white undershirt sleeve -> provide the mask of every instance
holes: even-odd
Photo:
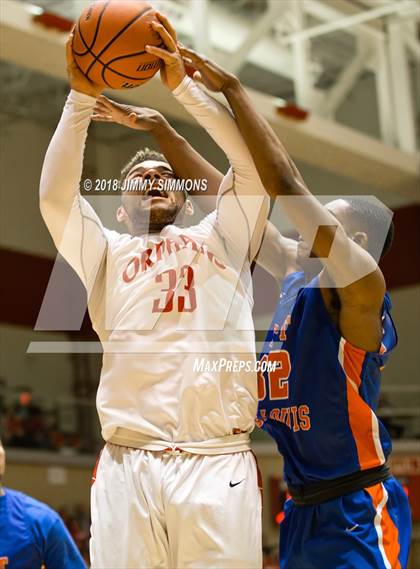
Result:
[[[98,270],[106,252],[107,244],[104,227],[91,205],[80,195],[79,188],[82,173],[84,152],[88,128],[96,99],[72,89],[65,104],[62,116],[48,148],[43,165],[40,184],[40,207],[43,218],[58,250],[77,273],[88,291],[92,290]]]
[[[262,184],[247,146],[243,139],[233,115],[229,110],[202,90],[190,77],[186,76],[179,86],[173,92],[174,96],[208,133],[225,153],[230,163],[231,168],[224,178],[219,189],[217,205],[217,223],[226,243],[235,255],[246,256],[251,261],[259,249],[269,209],[269,198]]]

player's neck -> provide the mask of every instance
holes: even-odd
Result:
[[[133,237],[138,237],[147,235],[152,234],[160,234],[163,229],[169,225],[172,225],[169,223],[159,223],[155,224],[147,223],[139,223],[133,228],[131,233]]]
[[[314,258],[299,260],[299,265],[301,269],[304,273],[306,282],[309,282],[323,271],[323,266],[319,260]]]
[[[307,270],[305,271],[304,272],[306,281],[309,282],[315,278],[315,277],[319,276],[321,272],[318,270]]]
[[[309,264],[300,267],[304,274],[305,278],[305,282],[308,283],[321,274],[322,270],[322,266],[320,271],[319,265],[318,267],[312,266]]]
[[[0,497],[5,495],[5,491],[2,484],[0,482]]]

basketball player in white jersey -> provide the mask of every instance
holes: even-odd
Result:
[[[72,89],[45,158],[40,185],[40,210],[58,249],[76,271],[87,288],[91,320],[104,348],[103,363],[97,403],[105,444],[92,487],[92,524],[91,559],[93,568],[261,568],[261,500],[257,482],[257,467],[249,446],[249,433],[253,429],[257,403],[256,374],[233,371],[194,371],[195,357],[255,361],[250,262],[258,249],[268,213],[268,198],[230,111],[208,96],[186,75],[173,30],[164,17],[155,28],[168,49],[156,52],[164,60],[164,80],[178,101],[193,115],[226,153],[231,166],[220,187],[216,210],[194,227],[182,228],[182,221],[193,209],[182,193],[161,191],[126,193],[116,215],[129,232],[120,233],[106,229],[89,203],[79,193],[86,133],[101,89],[87,80],[76,67],[72,58],[70,37],[67,49],[69,79]],[[159,180],[176,176],[166,161],[149,160],[134,164],[125,179]]]

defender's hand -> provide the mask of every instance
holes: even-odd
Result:
[[[183,59],[178,48],[176,32],[165,15],[158,12],[155,14],[161,23],[152,22],[152,27],[160,36],[166,48],[164,49],[153,46],[145,46],[147,52],[156,56],[162,59],[164,65],[161,69],[161,77],[164,84],[171,90],[175,90],[185,77],[186,73],[184,66]]]
[[[165,125],[166,119],[159,112],[149,108],[139,107],[117,103],[102,95],[98,99],[91,119],[98,122],[113,122],[133,129],[150,132],[154,132]]]
[[[100,95],[104,88],[91,82],[81,71],[78,67],[74,59],[72,48],[74,33],[74,29],[73,27],[66,44],[66,51],[67,73],[71,88],[77,91],[91,96],[96,98]]]
[[[218,65],[208,59],[204,56],[200,55],[193,50],[178,44],[179,49],[185,63],[195,70],[193,78],[203,83],[209,90],[216,92],[223,92],[236,84],[239,84],[239,80],[231,73],[223,69]]]

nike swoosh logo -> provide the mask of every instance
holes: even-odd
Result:
[[[359,524],[355,524],[354,526],[350,528],[346,528],[346,532],[350,532],[354,531],[358,526],[359,528]]]
[[[230,481],[229,486],[232,488],[236,486],[245,480],[243,478],[242,480],[238,481],[240,482],[232,483],[232,481]]]

